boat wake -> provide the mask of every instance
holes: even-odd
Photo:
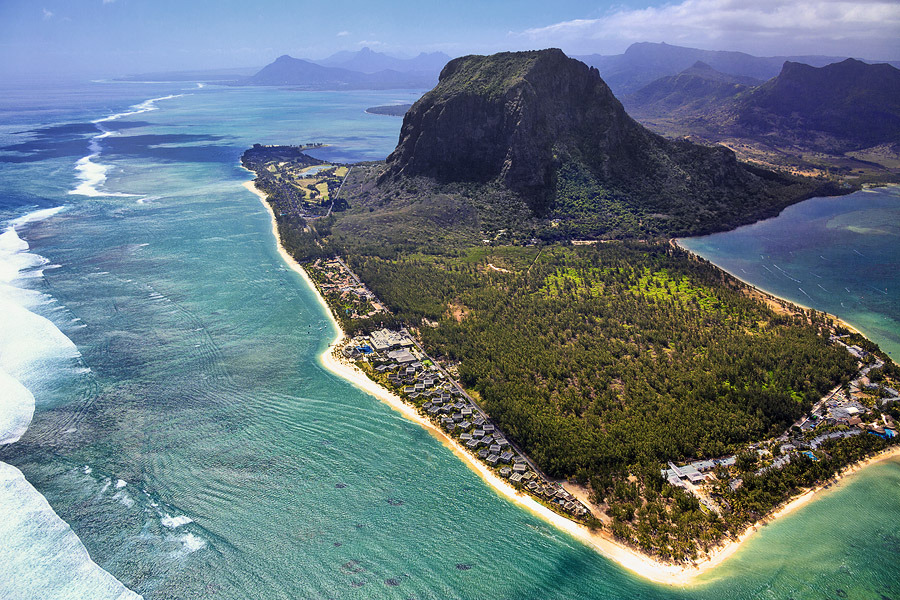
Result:
[[[779,266],[773,262],[773,266],[779,271],[787,278],[797,283],[801,283],[803,282],[795,278],[790,275]]]

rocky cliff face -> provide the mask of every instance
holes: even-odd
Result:
[[[562,160],[572,156],[589,158],[603,168],[616,171],[614,165],[628,163],[630,156],[616,151],[626,147],[628,139],[643,136],[642,128],[629,118],[595,69],[567,57],[559,50],[552,50],[464,57],[451,61],[442,71],[439,84],[414,104],[405,117],[398,146],[388,159],[388,170],[383,178],[424,175],[442,181],[500,181],[510,189],[534,199],[544,198],[553,184],[554,170]]]
[[[683,216],[696,203],[705,211],[746,200],[747,191],[764,193],[768,185],[755,173],[738,164],[731,150],[667,141],[631,119],[595,69],[564,55],[559,49],[465,57],[450,61],[441,73],[439,84],[414,104],[405,116],[398,145],[389,157],[378,186],[389,186],[405,178],[423,176],[442,182],[494,182],[522,196],[536,216],[568,217],[568,207],[576,206],[582,218],[594,208],[601,219],[602,200],[614,195],[617,205],[637,215],[647,211],[667,219],[674,210]],[[559,195],[574,191],[580,196],[574,204]],[[561,180],[578,172],[576,188]]]

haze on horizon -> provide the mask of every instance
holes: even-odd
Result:
[[[742,51],[759,56],[816,54],[882,60],[900,60],[900,3],[896,0],[758,0],[752,3],[741,0],[634,0],[591,2],[584,0],[493,2],[465,0],[435,6],[413,0],[389,0],[375,4],[361,0],[342,0],[329,4],[264,0],[249,4],[232,0],[199,0],[181,3],[170,0],[4,0],[0,5],[0,77],[42,76],[101,77],[144,72],[263,66],[282,54],[318,60],[343,49],[353,51],[366,47],[397,56],[412,56],[422,52],[444,51],[451,56],[560,46],[568,54],[619,54],[636,41],[662,42],[705,49]]]

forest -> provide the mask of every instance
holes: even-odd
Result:
[[[504,204],[462,186],[449,196],[424,179],[409,182],[389,201],[365,188],[380,164],[357,164],[349,178],[351,209],[314,220],[299,219],[293,211],[275,211],[283,246],[302,264],[340,254],[391,312],[360,318],[336,309],[343,328],[351,334],[383,327],[410,326],[429,353],[458,372],[461,382],[504,432],[550,476],[587,486],[600,510],[599,521],[622,541],[667,561],[694,559],[765,515],[794,493],[888,443],[867,434],[831,442],[819,460],[795,460],[785,468],[761,472],[745,450],[749,444],[781,435],[827,391],[848,383],[857,371],[857,361],[843,348],[828,341],[835,326],[820,312],[799,309],[773,310],[737,279],[661,238],[652,215],[630,210],[620,193],[598,189],[583,171],[573,170],[558,179],[557,209],[568,217],[542,225],[527,217],[513,201]],[[696,497],[666,483],[659,470],[669,461],[678,463],[738,453],[739,463],[721,475],[714,502],[727,508],[720,514],[699,503]],[[892,365],[873,373],[875,378],[895,375]],[[582,236],[606,241],[572,242]],[[742,481],[734,490],[727,482]]]
[[[606,244],[595,247],[547,249],[527,269],[505,273],[463,260],[415,257],[396,260],[351,256],[352,267],[402,322],[421,325],[423,317],[439,326],[419,328],[425,345],[451,362],[459,362],[463,383],[480,394],[487,408],[551,475],[589,480],[595,473],[670,460],[719,456],[738,445],[783,430],[827,390],[854,374],[855,363],[845,350],[830,347],[817,322],[776,314],[740,292],[740,284],[709,264],[688,259],[682,251],[661,245]]]
[[[428,351],[458,367],[462,383],[477,395],[494,420],[551,476],[589,485],[598,503],[607,507],[607,522],[617,536],[662,557],[678,561],[721,540],[722,536],[783,501],[784,492],[807,480],[792,471],[748,481],[732,500],[737,509],[726,519],[702,511],[694,498],[663,483],[659,468],[666,463],[721,456],[741,449],[748,443],[782,433],[830,388],[849,381],[857,367],[852,355],[828,342],[829,327],[821,313],[778,314],[745,293],[743,284],[710,264],[666,243],[612,243],[583,246],[476,248],[452,256],[408,255],[392,259],[350,253],[346,260],[394,314],[390,319],[414,325]],[[379,323],[357,322],[349,328],[365,330]]]

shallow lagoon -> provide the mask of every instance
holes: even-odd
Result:
[[[17,466],[82,540],[94,561],[145,598],[772,598],[871,597],[900,595],[893,567],[898,563],[900,463],[886,463],[870,468],[788,518],[767,527],[697,589],[673,590],[641,581],[549,525],[500,498],[430,435],[371,397],[322,369],[315,359],[335,334],[311,291],[278,258],[266,210],[240,184],[250,176],[236,164],[241,151],[253,143],[330,142],[325,159],[348,161],[384,157],[396,142],[400,119],[364,114],[364,108],[405,99],[408,92],[304,93],[275,90],[142,88],[133,86],[84,89],[77,107],[45,100],[47,112],[6,110],[18,120],[2,132],[6,144],[23,143],[16,131],[69,122],[83,123],[121,111],[146,99],[180,92],[186,95],[158,103],[158,110],[123,119],[116,141],[105,146],[96,162],[110,166],[102,190],[137,196],[69,196],[77,184],[75,162],[86,155],[91,130],[56,129],[27,139],[51,147],[48,134],[66,141],[67,152],[33,149],[30,161],[0,162],[4,221],[43,206],[67,205],[67,210],[19,230],[32,251],[57,266],[20,285],[47,295],[33,311],[49,318],[78,348],[85,369],[40,374],[34,420],[20,442],[0,449],[0,460]],[[43,577],[36,561],[33,573],[3,573],[3,581]]]

